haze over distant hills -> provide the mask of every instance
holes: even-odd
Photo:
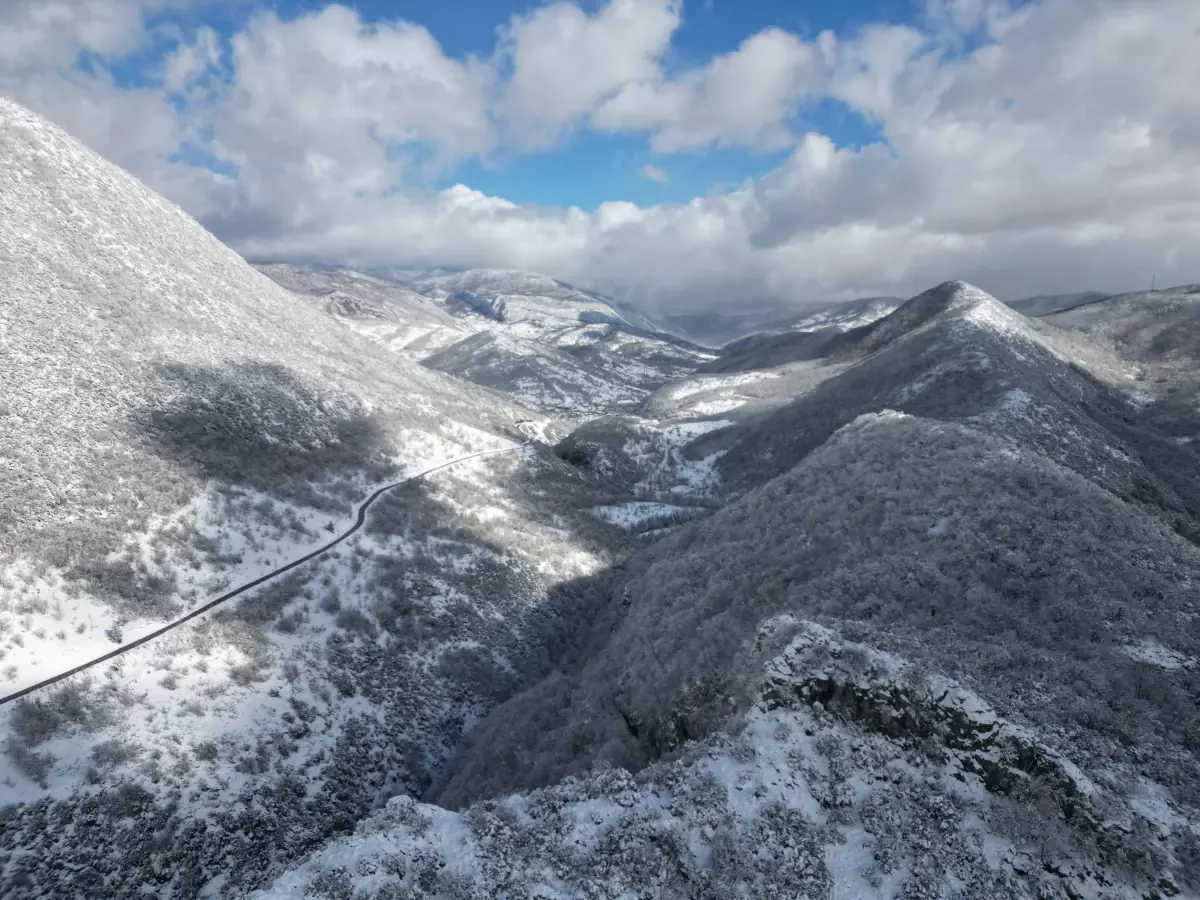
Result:
[[[145,644],[0,706],[0,895],[16,898],[188,898],[797,897],[1126,898],[1200,895],[1200,456],[1200,290],[1037,299],[1007,306],[969,283],[945,282],[906,300],[883,298],[805,311],[713,350],[661,331],[608,298],[538,274],[503,270],[377,275],[285,265],[250,266],[175,207],[25,108],[0,99],[0,625],[0,696],[6,697],[165,627],[228,589],[279,570],[362,521],[343,543]],[[683,322],[691,339],[736,334],[747,319]]]

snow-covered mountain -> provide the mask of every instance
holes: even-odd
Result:
[[[667,315],[664,320],[669,328],[680,334],[710,346],[723,347],[761,340],[766,336],[774,336],[794,331],[811,332],[831,328],[843,330],[867,324],[889,313],[904,301],[901,297],[881,296],[822,304],[805,303],[801,312],[776,304],[757,305],[740,300],[735,311]],[[1036,317],[1070,309],[1102,300],[1111,295],[1095,291],[1085,291],[1066,294],[1042,295],[1004,302],[1012,308],[1027,316]]]
[[[569,325],[609,323],[627,324],[611,305],[608,299],[545,275],[516,270],[498,270],[484,269],[439,276],[416,281],[412,285],[423,293],[481,313],[502,322],[513,324],[528,323],[534,328],[554,327],[558,323]]]
[[[812,332],[828,330],[844,331],[869,324],[889,314],[904,302],[900,297],[871,297],[857,300],[835,303],[815,308],[798,315],[794,314],[765,325],[757,330],[756,335],[792,332]]]
[[[448,311],[444,303],[393,282],[345,269],[326,269],[280,264],[256,266],[259,270],[285,288],[308,299],[326,312],[341,319],[355,330],[391,350],[416,361],[461,340],[473,333],[471,326]]]
[[[719,348],[744,339],[793,331],[812,331],[824,328],[848,328],[866,323],[888,313],[902,302],[898,297],[873,297],[824,304],[809,302],[792,305],[775,302],[764,302],[738,296],[726,309],[704,312],[686,312],[663,315],[662,320],[666,329],[707,346]]]
[[[1192,372],[1200,363],[1200,285],[1183,285],[1154,292],[1137,292],[1111,296],[1046,316],[1043,320],[1057,327],[1080,332],[1133,362]]]
[[[354,330],[367,318],[397,329],[455,326],[435,302],[345,274],[303,280],[304,298],[257,272],[177,209],[40,118],[0,99],[0,359],[6,382],[0,402],[0,698],[159,630],[223,592],[301,557],[351,526],[359,503],[379,487],[478,452],[493,451],[398,488],[375,504],[358,536],[262,588],[80,675],[0,707],[0,893],[5,897],[158,896],[242,895],[397,792],[422,792],[469,723],[539,670],[554,631],[543,617],[552,593],[603,567],[631,538],[590,511],[598,502],[576,470],[527,437],[554,435],[554,423],[505,396],[434,371],[410,359],[411,339],[392,353],[387,338]]]
[[[1074,470],[1128,500],[1139,494],[1176,519],[1184,488],[1170,487],[1176,467],[1186,465],[1181,457],[1161,466],[1177,453],[1167,436],[1143,432],[1128,421],[1130,403],[1121,392],[1139,388],[1132,366],[1096,347],[1081,357],[1071,336],[1027,319],[985,293],[960,283],[947,283],[910,300],[888,316],[861,328],[841,333],[800,362],[740,374],[772,375],[737,386],[742,394],[757,392],[757,400],[742,407],[749,432],[721,458],[720,468],[729,481],[749,485],[785,472],[859,415],[893,409],[914,415],[969,424]],[[1184,503],[1189,512],[1178,520],[1182,528],[1200,508]]]
[[[737,878],[717,863],[688,869],[715,849],[693,802],[674,799],[701,789],[714,792],[730,845],[755,846],[769,835],[763,866],[738,869],[760,892],[800,890],[771,817],[800,816],[818,844],[803,857],[815,896],[838,895],[862,877],[878,891],[891,877],[921,897],[967,882],[970,896],[1133,895],[1200,890],[1194,859],[1200,808],[1195,699],[1200,643],[1193,627],[1199,514],[1196,457],[1156,428],[1127,393],[1086,373],[1066,349],[1076,344],[965,284],[949,283],[924,293],[800,367],[807,378],[790,380],[786,370],[730,390],[775,382],[756,412],[725,411],[719,429],[701,434],[730,504],[653,545],[610,576],[586,651],[576,663],[496,709],[470,736],[434,801],[454,809],[517,792],[557,790],[555,803],[615,803],[658,822],[650,831],[691,849],[667,881]],[[622,865],[622,841],[650,840],[631,817],[598,820],[571,874],[585,884]],[[562,444],[561,455],[582,467],[620,473],[637,462],[629,439],[603,444],[598,423]],[[917,752],[918,797],[882,779],[872,732]],[[935,838],[905,850],[903,836],[923,818],[895,809],[880,820],[877,804],[910,803],[927,810],[948,802],[954,810]],[[799,726],[828,749],[779,761],[764,731]],[[550,786],[599,766],[643,773],[620,795],[588,781],[565,792]],[[473,831],[461,839],[485,859],[510,852],[504,843]],[[829,802],[827,762],[831,758],[849,788],[844,800]],[[856,725],[862,737],[824,732],[829,716]],[[836,868],[845,846],[861,846],[854,874]],[[817,717],[800,723],[778,712],[798,706]],[[768,808],[740,805],[738,790],[751,790]],[[673,818],[654,817],[665,790]],[[538,827],[533,812],[512,827]]]
[[[509,394],[530,407],[569,419],[631,409],[641,403],[654,389],[690,373],[713,356],[701,348],[672,336],[648,330],[615,311],[606,298],[539,274],[505,270],[477,270],[410,280],[406,286],[343,270],[319,270],[283,265],[258,267],[282,285],[312,299],[356,331],[438,371]]]
[[[384,279],[347,271],[247,265],[184,214],[38,117],[0,99],[0,535],[0,698],[155,631],[212,598],[322,546],[360,519],[364,527],[317,557],[136,648],[0,708],[0,896],[16,898],[230,898],[755,897],[1138,898],[1200,895],[1200,632],[1200,476],[1195,293],[1187,289],[1110,298],[1033,321],[972,286],[951,281],[909,299],[818,313],[712,352],[655,331],[604,297],[528,272],[478,271]],[[356,518],[365,497],[402,481]]]

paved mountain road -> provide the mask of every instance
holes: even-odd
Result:
[[[223,594],[180,618],[152,632],[120,646],[105,654],[59,674],[0,698],[0,706],[10,703],[103,663],[156,639],[224,603],[289,571],[319,556],[351,537],[361,529],[371,506],[384,494],[404,484],[418,480],[440,470],[480,457],[515,452],[529,445],[530,441],[512,447],[474,453],[438,465],[378,489],[360,504],[355,522],[349,529],[326,544],[291,562]]]

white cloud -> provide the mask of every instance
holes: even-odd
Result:
[[[573,3],[557,2],[513,18],[502,36],[501,57],[512,69],[503,93],[502,116],[507,124],[507,140],[520,147],[534,148],[552,145],[562,133],[628,85],[658,81],[662,78],[659,63],[681,21],[681,0],[612,0],[591,17]]]
[[[220,56],[204,39],[173,56],[167,74],[177,83],[189,83],[190,114],[206,126],[206,148],[215,159],[236,169],[238,182],[220,211],[207,220],[226,236],[240,240],[265,230],[291,231],[324,221],[334,228],[340,216],[354,220],[356,204],[371,203],[417,173],[490,150],[495,139],[487,111],[491,74],[480,62],[450,60],[427,29],[403,21],[369,25],[348,7],[333,5],[286,22],[269,12],[255,17],[229,42],[226,72],[213,69]]]
[[[703,68],[685,72],[670,81],[658,78],[629,81],[620,92],[600,104],[590,119],[595,127],[612,131],[643,131],[652,133],[651,147],[660,153],[705,147],[710,144],[776,149],[789,144],[792,138],[785,121],[794,114],[802,99],[813,94],[824,78],[818,49],[777,28],[770,28],[746,39],[736,51],[716,58]]]
[[[669,182],[669,175],[667,171],[661,167],[650,163],[647,163],[642,166],[641,171],[642,176],[647,179],[661,184],[665,184]]]
[[[198,213],[205,210],[212,175],[171,162],[185,133],[184,125],[160,88],[121,88],[102,64],[83,70],[76,65],[82,53],[101,60],[121,57],[143,47],[152,35],[145,21],[149,14],[207,0],[6,0],[0,3],[0,91],[49,117],[102,154],[134,172],[157,189],[167,191]]]
[[[839,47],[840,57],[834,80],[833,95],[879,118],[889,145],[836,151],[825,138],[807,135],[786,165],[758,186],[769,224],[760,231],[760,240],[779,241],[810,230],[848,222],[906,226],[937,233],[988,234],[1035,229],[1068,229],[1191,210],[1200,198],[1198,161],[1200,112],[1185,84],[1200,75],[1200,58],[1190,51],[1191,36],[1200,28],[1200,10],[1171,3],[1110,4],[1102,17],[1091,4],[1063,0],[1043,5],[1007,30],[1003,39],[966,58],[935,64],[935,50],[924,49],[903,29],[871,30],[857,46]]]
[[[402,21],[372,25],[365,24],[354,10],[333,4],[317,12],[284,22],[271,12],[257,17],[233,39],[231,55],[234,81],[220,113],[232,113],[242,128],[257,128],[265,138],[267,130],[283,126],[287,132],[275,145],[319,148],[337,158],[336,145],[350,132],[356,136],[369,129],[381,144],[428,142],[447,154],[468,155],[487,150],[492,140],[486,110],[490,74],[483,66],[449,59],[430,33],[421,26]]]
[[[0,4],[0,68],[7,71],[34,71],[70,66],[82,50],[105,56],[124,55],[136,49],[144,40],[143,15],[148,8],[163,5],[153,0],[39,0],[35,2],[18,0]]]
[[[205,26],[200,28],[192,41],[181,43],[166,57],[163,68],[163,85],[166,91],[173,93],[183,92],[194,86],[196,82],[212,70],[219,68],[222,58],[222,50],[217,33],[211,28]]]
[[[201,30],[164,62],[161,89],[120,90],[108,76],[69,68],[80,48],[117,55],[147,39],[141,5],[129,0],[77,0],[79,20],[39,20],[33,0],[0,9],[0,22],[23,30],[42,55],[0,56],[0,88],[46,113],[183,204],[248,255],[363,265],[525,266],[640,299],[649,306],[704,308],[746,298],[802,302],[880,293],[909,293],[948,277],[966,277],[1001,295],[1140,285],[1156,269],[1160,282],[1200,280],[1200,112],[1192,87],[1200,81],[1200,6],[1168,0],[1044,0],[1015,9],[998,0],[930,0],[922,28],[881,25],[807,41],[773,28],[695,69],[672,73],[666,63],[681,14],[678,4],[660,0],[617,0],[589,16],[571,4],[557,3],[510,21],[491,60],[452,59],[420,26],[402,22],[365,25],[355,12],[335,5],[286,22],[271,14],[255,17],[229,43]],[[651,148],[664,153],[713,145],[792,148],[779,169],[734,191],[663,207],[608,202],[592,212],[522,206],[460,186],[436,193],[420,189],[422,172],[440,162],[547,145],[572,128],[646,133]],[[876,124],[885,141],[855,150],[817,132],[790,136],[792,113],[818,97],[842,104]],[[236,181],[170,160],[185,139],[238,170]],[[182,116],[167,101],[168,89],[186,97]]]

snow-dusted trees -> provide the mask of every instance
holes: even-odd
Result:
[[[616,585],[602,623],[606,629],[561,703],[521,699],[519,708],[499,710],[480,732],[475,745],[499,756],[509,743],[520,743],[539,765],[505,775],[474,768],[469,754],[453,792],[459,800],[530,784],[530,772],[548,780],[576,767],[578,746],[625,745],[608,755],[636,761],[654,754],[645,737],[649,723],[671,722],[686,708],[687,687],[713,669],[731,677],[731,694],[743,704],[756,677],[758,656],[747,643],[762,620],[782,613],[841,624],[846,630],[984,688],[997,707],[1060,733],[1064,746],[1089,757],[1133,764],[1135,746],[1140,767],[1195,801],[1200,775],[1193,752],[1200,671],[1193,663],[1166,668],[1137,660],[1136,645],[1167,646],[1177,659],[1200,660],[1200,640],[1186,625],[1200,553],[1159,520],[1035,454],[1015,454],[1004,445],[969,429],[886,415],[850,426],[793,471],[647,551]],[[540,705],[536,726],[521,719]],[[548,709],[561,710],[562,720],[547,721]],[[616,601],[625,591],[632,600],[626,607]]]

